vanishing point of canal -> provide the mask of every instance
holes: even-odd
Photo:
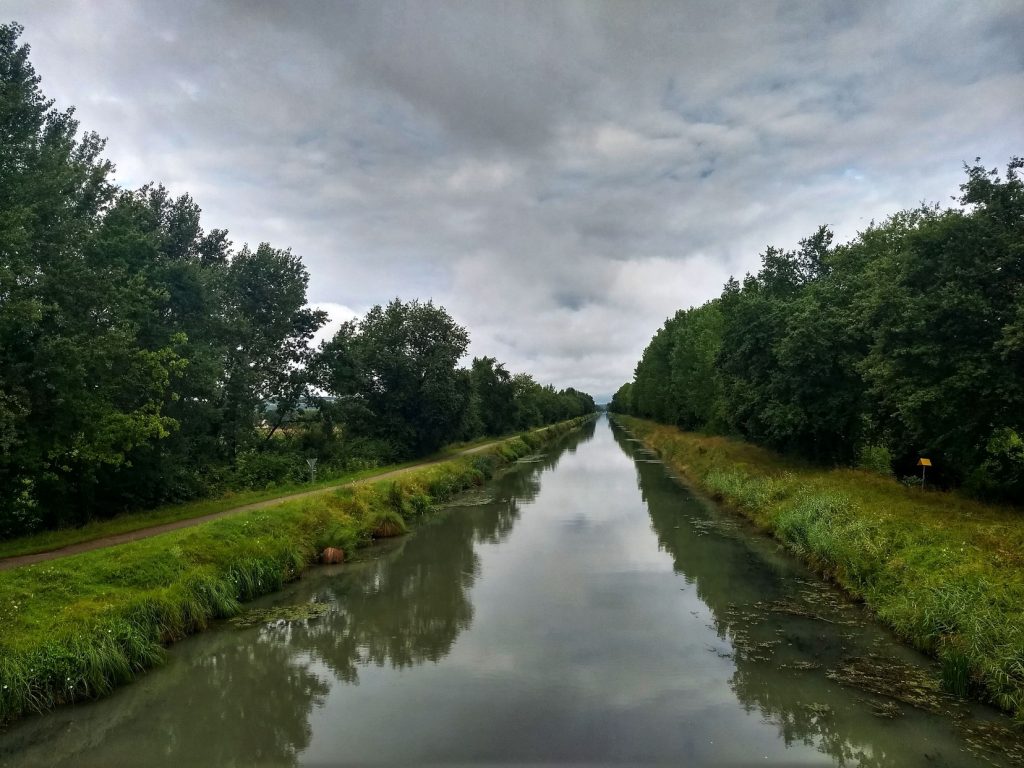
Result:
[[[933,689],[934,668],[740,519],[693,496],[630,436],[603,417],[450,506],[408,537],[371,550],[360,563],[313,569],[301,580],[251,606],[289,617],[220,626],[172,647],[165,665],[101,701],[26,719],[0,734],[0,766],[310,766],[376,763],[615,763],[699,766],[970,766],[1014,764],[990,745],[1010,721],[986,709],[959,704]]]

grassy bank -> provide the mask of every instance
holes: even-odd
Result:
[[[264,501],[291,494],[329,488],[346,483],[369,479],[378,475],[428,462],[452,458],[459,452],[495,441],[497,438],[487,437],[475,441],[451,445],[436,454],[402,463],[322,476],[316,483],[284,484],[265,489],[232,492],[217,497],[179,504],[166,505],[145,511],[126,513],[104,520],[94,521],[79,527],[40,532],[0,542],[0,559],[10,557],[54,550],[70,545],[177,521],[201,517],[248,504]]]
[[[578,427],[585,417],[506,440],[489,449],[409,472],[395,479],[349,487],[265,509],[245,513],[141,541],[0,573],[0,723],[28,712],[41,712],[65,702],[100,696],[161,660],[164,645],[204,628],[211,620],[236,615],[242,602],[274,590],[301,573],[326,546],[341,547],[347,554],[379,537],[396,535],[455,493],[486,481],[497,469]]]
[[[975,502],[953,494],[910,489],[891,479],[857,470],[813,467],[734,440],[695,434],[637,419],[615,417],[699,488],[744,514],[868,606],[902,637],[940,660],[946,686],[956,693],[977,695],[1024,719],[1024,512]]]

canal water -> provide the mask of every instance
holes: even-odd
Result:
[[[0,736],[1,766],[324,766],[340,764],[617,763],[698,766],[980,766],[1017,764],[1006,719],[984,708],[961,705],[938,691],[934,666],[902,645],[762,535],[687,491],[641,444],[603,417],[448,507],[412,535],[371,551],[362,562],[316,569],[286,589],[251,606],[260,610],[174,646],[165,665],[104,700],[21,721]]]

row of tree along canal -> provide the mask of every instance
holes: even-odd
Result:
[[[792,250],[769,247],[761,256],[760,271],[727,282],[721,296],[699,307],[680,310],[656,333],[637,364],[634,379],[616,393],[611,409],[694,430],[734,435],[780,451],[827,464],[853,464],[916,481],[920,457],[931,459],[930,477],[943,486],[964,486],[973,496],[1024,503],[1024,235],[1024,158],[1013,158],[1002,175],[979,164],[969,166],[956,207],[922,206],[871,224],[848,243],[834,244],[832,233],[823,226]]]
[[[307,302],[309,275],[298,254],[266,243],[235,248],[224,229],[203,229],[199,207],[188,194],[175,197],[159,184],[128,191],[115,185],[101,138],[80,130],[71,110],[59,111],[45,97],[15,23],[0,25],[0,126],[5,141],[0,171],[0,526],[0,539],[163,504],[306,480],[310,457],[318,460],[320,477],[423,456],[449,443],[525,430],[592,412],[593,400],[585,393],[538,384],[526,373],[513,375],[492,357],[477,358],[467,370],[458,366],[470,343],[467,332],[440,305],[396,300],[342,326],[333,338],[318,348],[311,343],[329,316]]]

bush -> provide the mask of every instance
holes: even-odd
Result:
[[[893,461],[891,453],[885,445],[879,444],[866,444],[861,446],[858,452],[856,465],[858,469],[889,477],[893,477],[892,465]]]
[[[300,482],[305,479],[308,473],[308,468],[303,458],[297,454],[283,453],[269,451],[249,451],[239,456],[235,473],[237,483],[242,487],[252,489],[265,489],[279,484]]]
[[[381,509],[372,512],[369,521],[372,537],[376,539],[383,538],[389,538],[399,536],[407,532],[407,527],[402,517],[392,509]]]
[[[417,516],[421,517],[426,515],[433,511],[434,507],[431,497],[425,493],[420,492],[409,495],[409,502],[412,510]]]
[[[486,479],[490,479],[494,474],[499,463],[498,457],[493,454],[482,454],[476,455],[472,458],[472,463],[475,469]]]
[[[965,484],[965,490],[972,495],[984,499],[999,500],[1024,498],[1024,441],[1017,432],[1009,428],[1003,428],[995,432],[986,444],[984,461],[968,475]]]
[[[0,507],[0,539],[5,539],[30,533],[42,527],[42,518],[39,512],[38,505],[31,491],[31,480],[23,479],[17,484],[22,487],[12,494],[13,498],[5,505]]]
[[[402,518],[404,518],[408,515],[409,507],[407,502],[405,488],[398,482],[393,482],[388,486],[387,495],[387,501],[389,508]]]

